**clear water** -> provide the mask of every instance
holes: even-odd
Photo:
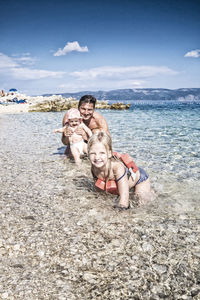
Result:
[[[65,148],[61,143],[60,134],[53,134],[52,130],[61,125],[64,112],[50,113],[32,113],[9,115],[0,115],[0,197],[1,227],[0,250],[1,258],[0,295],[7,299],[154,299],[185,299],[198,298],[199,286],[199,238],[200,234],[199,217],[200,206],[199,157],[200,124],[199,115],[200,103],[138,103],[134,102],[130,111],[116,111],[102,110],[101,112],[108,122],[113,139],[114,150],[131,153],[138,165],[144,167],[150,176],[151,182],[157,196],[154,201],[140,207],[132,202],[132,209],[125,211],[119,211],[113,208],[113,196],[94,192],[92,188],[92,180],[89,161],[85,159],[80,169],[72,163],[64,161],[63,156]]]
[[[199,150],[200,132],[200,103],[183,103],[175,101],[165,102],[155,102],[136,102],[131,104],[131,110],[118,112],[106,112],[104,115],[108,122],[111,129],[114,148],[118,151],[124,151],[130,153],[134,158],[137,164],[147,170],[150,176],[152,184],[158,194],[163,206],[167,206],[171,209],[175,209],[179,211],[195,210],[199,205],[200,197],[200,154]]]
[[[157,215],[163,212],[174,213],[195,214],[199,213],[200,191],[200,156],[199,152],[200,130],[200,103],[162,102],[151,102],[132,102],[131,109],[126,111],[100,110],[100,112],[107,120],[113,141],[113,150],[121,152],[128,152],[134,159],[136,164],[144,168],[149,174],[152,185],[157,195],[156,201],[147,208]],[[8,192],[12,189],[12,184],[21,183],[34,194],[38,190],[47,195],[62,193],[66,181],[68,185],[78,197],[81,184],[81,193],[85,191],[89,196],[91,186],[90,167],[89,162],[85,160],[81,169],[77,170],[74,164],[62,161],[65,147],[61,144],[60,134],[53,134],[52,130],[61,125],[64,112],[51,112],[47,113],[32,113],[0,116],[0,134],[1,148],[0,152],[1,164],[1,180]]]

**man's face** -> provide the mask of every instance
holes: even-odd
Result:
[[[94,107],[92,103],[82,103],[80,107],[79,106],[79,110],[83,120],[89,120],[93,115],[94,111]]]

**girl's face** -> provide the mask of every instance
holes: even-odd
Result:
[[[111,151],[107,151],[107,150],[103,143],[100,142],[93,144],[90,149],[89,153],[89,157],[91,164],[97,168],[102,168],[106,166],[109,158],[111,158]]]
[[[80,125],[80,120],[77,118],[72,118],[74,119],[69,119],[68,122],[70,127],[75,127],[79,125]]]

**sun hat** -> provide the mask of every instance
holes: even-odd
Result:
[[[68,119],[72,119],[77,118],[78,119],[82,119],[82,118],[78,109],[75,108],[71,108],[67,113],[67,115]]]

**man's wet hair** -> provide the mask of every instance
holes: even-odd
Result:
[[[85,95],[81,97],[79,101],[78,108],[84,103],[91,103],[93,104],[93,108],[95,108],[96,102],[96,98],[91,95]]]

